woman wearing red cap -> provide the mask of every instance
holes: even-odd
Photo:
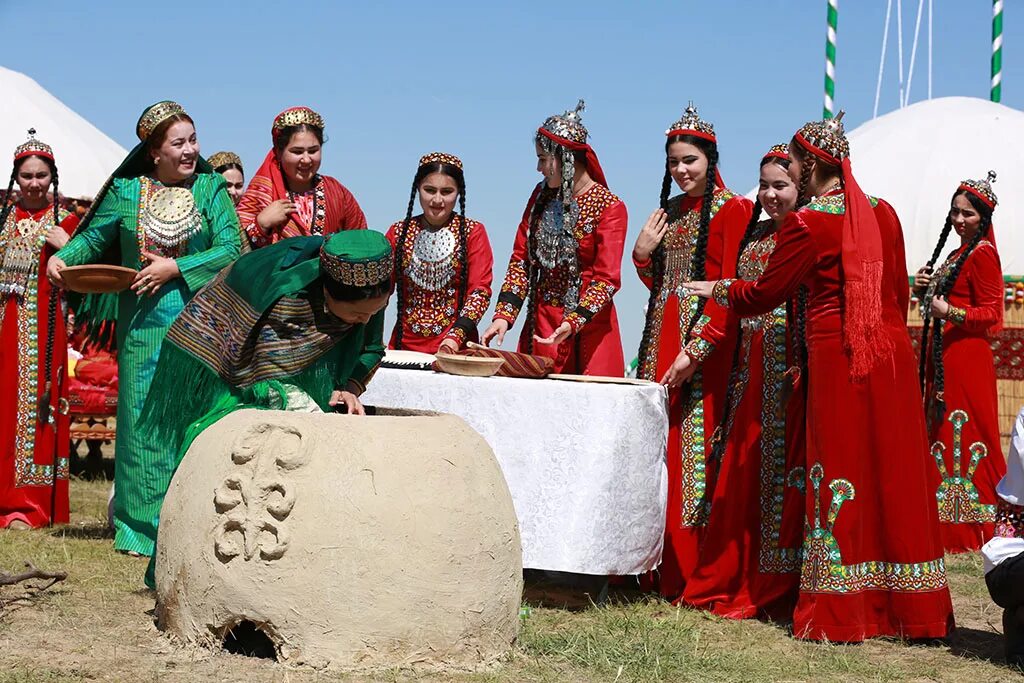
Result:
[[[595,151],[586,143],[589,134],[579,117],[585,106],[581,99],[575,110],[549,117],[538,130],[535,139],[539,172],[545,177],[531,195],[517,233],[510,262],[491,324],[483,336],[484,344],[494,339],[500,344],[528,300],[526,317],[518,348],[522,352],[550,357],[555,360],[554,372],[622,377],[625,369],[618,324],[612,297],[620,287],[621,261],[627,225],[626,205],[609,190]]]
[[[333,178],[319,174],[324,136],[324,121],[318,113],[306,107],[295,107],[283,111],[275,118],[272,128],[273,147],[252,179],[237,207],[242,228],[254,249],[293,236],[324,235],[347,229],[365,229],[367,225],[364,214],[350,191]]]
[[[953,617],[929,466],[927,437],[922,412],[907,408],[920,405],[914,353],[904,325],[909,301],[901,225],[888,203],[865,196],[852,174],[847,141],[839,118],[804,125],[790,142],[790,174],[807,204],[786,218],[766,269],[756,281],[689,282],[687,287],[744,317],[764,314],[793,296],[802,284],[808,287],[806,338],[808,356],[806,477],[791,477],[789,484],[807,492],[806,520],[800,593],[792,624],[796,637],[852,643],[869,637],[940,638],[950,633]]]
[[[692,103],[666,133],[666,161],[659,208],[649,217],[631,253],[640,278],[650,290],[645,326],[638,356],[638,377],[664,383],[669,387],[668,497],[665,550],[658,576],[660,594],[671,600],[679,599],[694,568],[705,531],[717,467],[708,460],[710,438],[721,412],[732,356],[733,337],[724,337],[716,348],[698,336],[708,321],[704,301],[679,289],[685,280],[733,276],[739,245],[750,217],[752,203],[725,188],[718,170],[717,140],[712,124],[701,119]],[[683,193],[669,199],[673,181]],[[688,387],[680,385],[702,363]]]
[[[47,260],[68,241],[78,222],[78,217],[59,208],[58,173],[51,147],[35,138],[33,128],[28,141],[16,148],[12,172],[0,217],[0,395],[5,396],[0,414],[0,528],[28,528],[68,522],[68,475],[69,437],[66,332],[57,289],[45,277]],[[15,203],[11,194],[16,182],[21,197]],[[47,196],[52,187],[52,200]]]
[[[708,300],[707,310],[713,319],[724,312],[728,319],[726,337],[736,338],[723,413],[717,422],[723,430],[712,446],[710,460],[720,468],[711,499],[706,536],[702,542],[697,564],[684,591],[685,603],[731,619],[765,617],[788,622],[798,595],[805,500],[801,489],[788,483],[802,480],[805,466],[805,401],[803,389],[802,308],[799,301],[783,303],[764,315],[740,319]],[[742,242],[736,267],[738,279],[755,281],[764,270],[776,246],[779,229],[797,203],[797,187],[788,174],[790,162],[787,144],[773,146],[761,160],[758,197]],[[706,326],[701,337],[716,345],[722,341],[712,334],[715,325]],[[763,207],[770,218],[759,221]]]
[[[997,334],[1003,322],[1003,278],[991,219],[998,200],[991,187],[996,175],[990,171],[987,180],[963,180],[952,197],[950,211],[930,261],[915,275],[915,289],[922,302],[924,325],[922,333],[921,379],[925,392],[925,413],[935,465],[935,492],[944,547],[948,553],[977,550],[994,535],[996,516],[996,486],[1006,471],[1000,440],[996,378],[990,339]],[[951,230],[955,230],[961,241],[935,273],[931,273]]]

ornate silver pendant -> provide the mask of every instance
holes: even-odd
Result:
[[[456,237],[450,228],[447,226],[436,230],[421,229],[415,237],[410,262],[406,272],[410,279],[421,288],[430,291],[439,291],[449,286],[455,272],[453,260],[456,247]]]

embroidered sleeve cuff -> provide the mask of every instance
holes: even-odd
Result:
[[[966,319],[966,309],[957,307],[950,306],[946,316],[946,320],[957,325],[961,325],[965,323]]]
[[[717,304],[724,308],[729,308],[728,290],[734,281],[734,279],[723,279],[716,282],[712,291],[712,297]]]
[[[514,324],[523,304],[523,299],[509,292],[502,292],[499,296],[495,308],[494,319],[503,319],[509,322],[510,325]]]
[[[265,246],[269,243],[269,237],[254,223],[246,226],[245,231],[249,238],[250,243],[257,248]]]
[[[456,341],[460,348],[464,345],[468,337],[469,330],[475,328],[475,323],[471,320],[461,316],[454,324],[445,337]]]
[[[586,316],[582,315],[579,309],[571,313],[564,317],[563,322],[569,323],[572,328],[572,333],[575,334],[585,325],[588,320]]]
[[[634,256],[633,262],[639,276],[643,278],[653,278],[653,265],[652,260],[650,257],[643,261],[638,260]]]
[[[684,350],[694,363],[701,364],[710,356],[714,349],[714,345],[704,339],[698,338],[690,341],[684,348]]]

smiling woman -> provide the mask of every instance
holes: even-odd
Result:
[[[435,152],[421,157],[412,185],[405,219],[390,226],[388,237],[396,251],[395,268],[398,314],[390,344],[391,348],[431,353],[440,351],[456,352],[468,341],[477,341],[477,326],[490,304],[493,257],[484,224],[465,218],[466,185],[462,161],[449,153]],[[413,208],[417,196],[423,212],[413,217]],[[456,201],[459,205],[459,214],[455,213]]]
[[[165,100],[145,109],[135,128],[140,141],[105,184],[75,236],[48,263],[47,274],[52,283],[61,284],[63,267],[110,261],[139,271],[131,288],[104,301],[91,297],[75,305],[76,319],[86,323],[94,335],[101,334],[116,313],[119,385],[115,453],[116,498],[114,507],[115,549],[146,555],[153,553],[158,513],[169,474],[173,469],[175,450],[166,443],[142,437],[137,428],[140,411],[150,387],[164,335],[185,304],[222,268],[238,257],[240,246],[238,220],[223,179],[202,159],[193,121],[179,104]]]
[[[344,230],[367,228],[365,216],[351,192],[332,177],[319,175],[324,141],[324,120],[318,113],[306,107],[293,107],[282,112],[275,118],[272,128],[273,147],[256,173],[238,204],[238,212],[242,226],[253,248],[261,247],[289,237],[304,235],[325,235]]]

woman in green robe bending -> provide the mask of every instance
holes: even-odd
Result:
[[[218,275],[186,307],[167,333],[154,381],[162,390],[151,394],[143,412],[143,428],[152,439],[169,440],[181,445],[181,456],[201,431],[235,409],[256,408],[321,412],[342,409],[351,414],[364,414],[359,398],[383,357],[383,312],[391,292],[392,249],[386,238],[376,231],[360,230],[318,236],[290,238],[245,255]]]
[[[55,285],[63,285],[60,271],[65,267],[108,261],[139,270],[131,289],[118,294],[115,306],[111,297],[89,297],[76,308],[76,319],[87,322],[94,331],[109,332],[101,323],[116,320],[119,383],[115,451],[115,549],[133,554],[153,555],[157,519],[164,492],[177,461],[177,446],[148,438],[138,430],[139,415],[151,384],[165,334],[185,305],[215,274],[238,257],[240,250],[239,223],[224,180],[201,158],[193,121],[179,104],[165,100],[145,109],[135,128],[140,141],[102,188],[85,220],[67,245],[48,261],[47,275]]]

